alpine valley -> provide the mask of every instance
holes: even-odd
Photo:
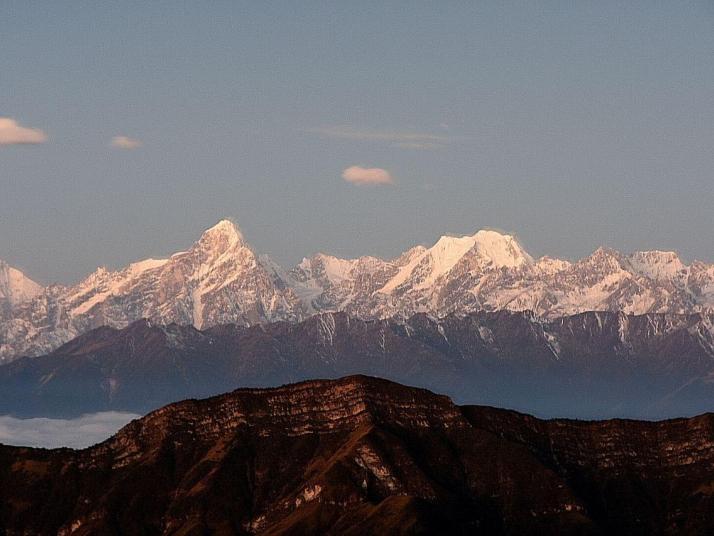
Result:
[[[714,306],[714,265],[696,261],[686,266],[674,252],[648,251],[626,255],[603,247],[577,262],[548,258],[533,259],[511,235],[485,230],[463,237],[442,236],[432,247],[415,246],[390,261],[368,256],[347,260],[321,253],[305,259],[291,270],[283,269],[267,256],[256,254],[235,224],[225,219],[206,231],[189,249],[164,259],[146,259],[114,272],[102,267],[74,286],[51,285],[44,288],[0,261],[0,357],[5,363],[24,355],[35,356],[50,352],[76,336],[103,325],[121,329],[142,318],[161,325],[178,324],[203,329],[227,323],[248,326],[279,321],[299,322],[316,313],[342,311],[358,319],[408,318],[421,312],[440,318],[450,314],[462,315],[478,311],[531,311],[539,318],[552,319],[585,311],[610,311],[628,314],[660,313],[679,314],[705,313]]]

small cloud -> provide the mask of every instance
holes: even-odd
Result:
[[[0,117],[0,145],[31,144],[39,144],[45,142],[47,138],[46,134],[42,130],[31,128],[21,126],[17,121],[7,117]]]
[[[136,414],[110,411],[84,415],[73,419],[63,419],[41,418],[20,419],[4,415],[0,417],[0,443],[19,446],[27,446],[47,448],[69,447],[74,448],[83,448],[100,442],[108,438],[133,419],[139,418]]]
[[[125,136],[116,136],[112,138],[110,145],[115,148],[123,149],[128,150],[135,149],[141,146],[142,144],[140,140],[132,138]]]
[[[359,185],[368,185],[391,184],[393,180],[389,172],[380,168],[366,168],[359,166],[352,166],[345,169],[342,174],[343,179],[348,182]]]

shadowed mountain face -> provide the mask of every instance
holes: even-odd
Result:
[[[439,321],[420,314],[406,321],[363,321],[340,313],[316,315],[300,323],[280,323],[250,327],[224,325],[203,331],[175,325],[158,326],[142,320],[122,330],[102,327],[79,337],[47,356],[21,359],[0,367],[0,412],[24,416],[74,416],[88,412],[119,410],[143,413],[174,401],[192,397],[205,397],[244,386],[270,386],[313,378],[339,377],[350,374],[370,374],[446,393],[460,402],[507,407],[546,416],[662,418],[697,414],[714,409],[714,330],[711,316],[651,314],[631,317],[620,313],[587,313],[547,322],[527,313],[479,313],[463,317],[451,316]]]
[[[190,400],[170,405],[131,423],[106,442],[79,452],[67,449],[47,450],[0,446],[0,532],[11,534],[356,534],[709,534],[714,530],[714,416],[658,422],[617,421],[583,422],[562,420],[544,421],[514,412],[485,407],[457,407],[447,397],[369,377],[355,376],[332,381],[313,381],[279,388],[241,390],[205,400]]]

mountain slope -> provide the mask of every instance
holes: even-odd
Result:
[[[355,376],[333,381],[314,381],[267,390],[241,390],[206,400],[190,400],[168,406],[131,423],[105,442],[81,451],[66,449],[48,450],[0,446],[0,531],[12,534],[250,534],[707,534],[714,530],[714,507],[711,483],[714,479],[714,418],[710,415],[664,422],[608,421],[599,422],[543,421],[522,414],[485,407],[457,407],[447,397],[369,377]]]
[[[415,246],[394,259],[385,260],[368,256],[346,260],[322,253],[305,260],[287,271],[265,255],[258,255],[249,247],[236,225],[224,219],[206,232],[188,250],[160,260],[146,259],[116,272],[101,268],[73,287],[53,285],[42,290],[25,278],[8,291],[9,271],[0,267],[0,360],[8,362],[20,356],[45,354],[90,329],[104,325],[120,328],[142,318],[165,325],[176,323],[204,328],[226,323],[253,325],[279,321],[299,321],[315,313],[341,311],[362,319],[405,318],[421,312],[440,317],[453,313],[464,314],[476,311],[530,310],[543,317],[551,319],[584,311],[620,311],[633,314],[658,313],[690,314],[714,309],[714,266],[695,261],[687,267],[673,252],[647,251],[627,255],[603,248],[576,262],[548,258],[533,259],[513,236],[487,230],[463,237],[442,236],[432,247]]]
[[[714,316],[650,314],[632,317],[621,313],[586,313],[545,322],[532,314],[502,311],[493,313],[482,312],[436,319],[421,314],[405,320],[364,321],[339,313],[319,313],[300,323],[281,322],[249,327],[228,324],[200,331],[190,326],[152,324],[142,319],[121,330],[104,327],[86,333],[45,356],[24,358],[0,367],[0,412],[26,416],[74,416],[89,412],[119,410],[143,413],[175,400],[207,396],[242,386],[268,386],[318,377],[335,377],[358,373],[376,375],[446,393],[461,402],[494,405],[550,416],[601,417],[622,416],[657,418],[697,414],[714,408]]]

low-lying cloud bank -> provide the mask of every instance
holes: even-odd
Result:
[[[133,419],[141,416],[136,414],[110,411],[83,415],[74,419],[58,419],[42,418],[20,419],[9,416],[0,416],[0,443],[9,445],[54,448],[60,447],[83,448],[100,442],[108,438]]]

